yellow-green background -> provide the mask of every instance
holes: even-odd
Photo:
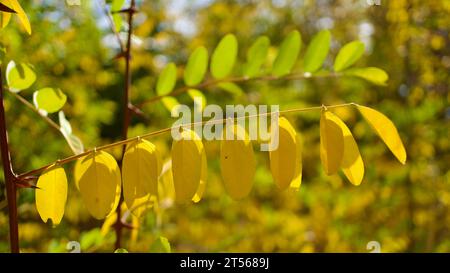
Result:
[[[332,32],[332,47],[325,66],[332,67],[333,58],[344,43],[361,38],[368,46],[365,54],[356,66],[377,66],[387,71],[390,77],[387,87],[378,87],[356,79],[322,79],[269,83],[261,82],[241,85],[246,94],[238,99],[216,88],[204,90],[209,102],[224,105],[228,103],[279,104],[282,109],[297,107],[354,102],[376,108],[391,118],[397,127],[407,150],[408,158],[405,166],[401,165],[355,111],[341,109],[335,112],[350,126],[359,145],[366,168],[365,181],[358,187],[353,186],[342,175],[324,176],[319,157],[319,112],[303,113],[289,116],[304,139],[303,162],[303,181],[299,192],[281,192],[275,187],[269,171],[267,153],[257,152],[258,164],[254,187],[249,197],[239,202],[233,201],[226,194],[221,182],[217,143],[205,143],[208,157],[208,182],[204,199],[198,204],[169,206],[158,213],[150,212],[141,220],[137,241],[130,241],[130,231],[125,231],[123,247],[131,251],[148,252],[153,241],[160,235],[168,238],[175,252],[259,251],[269,252],[367,252],[366,243],[374,240],[380,242],[382,252],[450,252],[450,228],[449,133],[450,1],[428,1],[410,0],[382,1],[380,6],[369,6],[365,0],[309,1],[278,0],[270,1],[156,1],[140,0],[135,34],[143,42],[133,50],[132,70],[133,74],[132,100],[137,102],[155,95],[155,80],[165,62],[172,61],[182,68],[189,55],[197,46],[205,45],[210,53],[224,34],[235,33],[239,42],[239,62],[234,71],[238,71],[245,58],[245,51],[258,35],[266,34],[276,46],[293,28],[300,31],[304,42],[308,43],[313,35],[325,27]],[[4,61],[28,62],[34,65],[38,78],[31,89],[23,91],[22,95],[31,101],[33,90],[48,86],[61,88],[69,97],[64,110],[76,133],[88,148],[119,140],[121,133],[120,101],[122,97],[124,62],[111,60],[117,50],[110,48],[111,36],[104,17],[95,2],[103,1],[82,1],[81,7],[68,7],[64,1],[48,0],[21,1],[32,23],[33,34],[29,36],[21,29],[16,19],[5,29],[0,31],[0,44],[8,49]],[[70,177],[66,213],[60,225],[55,228],[43,223],[35,210],[33,189],[20,189],[19,210],[21,250],[27,252],[64,252],[67,241],[82,241],[82,251],[113,251],[114,235],[112,231],[103,237],[99,231],[102,223],[89,216]],[[70,155],[71,151],[61,135],[8,93],[5,102],[13,164],[16,172],[24,172]],[[143,108],[150,118],[148,122],[133,118],[130,135],[137,135],[170,126],[173,120],[160,102]],[[7,207],[0,210],[0,252],[9,251]],[[152,139],[167,159],[170,151],[170,134]],[[0,182],[0,201],[5,199],[3,177]],[[178,100],[192,105],[190,98],[183,94]],[[73,165],[66,165],[66,171],[71,174]],[[109,151],[117,156],[121,150]]]

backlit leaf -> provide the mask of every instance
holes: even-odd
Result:
[[[272,72],[274,76],[280,77],[290,73],[297,60],[301,47],[301,37],[298,31],[294,30],[285,38],[280,46],[278,53],[273,65]]]
[[[155,145],[145,140],[141,139],[128,145],[123,160],[122,171],[123,193],[125,202],[128,208],[134,208],[141,198],[148,202],[149,196],[156,196],[158,193],[158,179],[162,166],[161,160],[159,154],[156,149]],[[141,210],[132,210],[138,218],[143,211]],[[143,208],[146,206],[140,206]]]
[[[167,238],[160,236],[151,244],[150,251],[152,253],[170,253],[171,251],[171,247],[169,242]]]
[[[232,70],[236,60],[238,49],[238,43],[236,37],[232,34],[228,34],[223,37],[215,49],[212,55],[211,62],[211,73],[214,78],[219,79],[224,78],[230,74]]]
[[[49,113],[53,113],[59,111],[64,105],[66,103],[67,97],[60,89],[54,88],[43,88],[33,93],[33,101],[37,109],[43,110]]]
[[[180,140],[174,140],[172,144],[172,169],[176,200],[179,203],[184,203],[192,200],[198,189],[202,178],[202,166],[204,159],[203,157],[204,149],[202,142],[198,135],[196,135],[194,131],[186,130],[182,132]]]
[[[383,114],[371,108],[359,105],[357,107],[360,112],[364,118],[371,126],[396,157],[402,164],[405,164],[407,155],[403,144],[396,128],[392,121]]]
[[[194,102],[194,106],[195,104],[201,112],[206,106],[206,98],[203,93],[199,90],[195,89],[189,89],[187,92]]]
[[[339,125],[339,121],[337,117],[332,113],[326,110],[322,110],[320,122],[320,155],[322,163],[324,170],[327,175],[335,174],[340,168],[343,156],[344,146],[344,139],[342,130]]]
[[[249,49],[247,53],[247,62],[244,69],[244,75],[248,77],[252,77],[257,76],[260,72],[261,66],[265,63],[270,46],[270,42],[269,38],[265,36],[261,36],[255,41]]]
[[[28,17],[17,0],[2,0],[2,3],[10,8],[11,8],[16,12],[23,27],[24,27],[28,34],[31,34],[31,26]]]
[[[271,172],[277,186],[282,190],[283,190],[294,184],[295,189],[299,187],[301,183],[302,173],[301,142],[300,137],[286,118],[280,116],[278,123],[278,148],[269,152],[270,164]],[[275,137],[274,133],[271,137]]]
[[[304,58],[303,67],[304,71],[307,72],[313,73],[321,68],[328,54],[330,46],[331,40],[331,33],[327,30],[322,30],[314,36],[306,51]]]
[[[10,61],[7,66],[6,71],[6,78],[8,86],[10,91],[14,92],[18,92],[28,88],[34,83],[36,79],[36,75],[34,71],[31,66],[23,63],[16,64],[14,61]]]
[[[202,46],[197,48],[190,56],[184,72],[184,80],[185,84],[189,86],[193,86],[199,84],[203,79],[207,70],[208,64],[208,53],[205,47]]]
[[[385,86],[387,81],[389,78],[388,74],[383,70],[379,68],[375,67],[367,67],[363,68],[354,68],[346,70],[344,73],[346,75],[358,77],[377,85]]]
[[[196,192],[193,197],[192,200],[194,203],[198,203],[202,198],[206,187],[207,173],[207,160],[205,151],[203,150],[202,154],[201,165],[201,171],[200,182]]]
[[[360,41],[353,41],[343,46],[338,53],[338,54],[335,59],[334,66],[334,70],[337,72],[341,71],[349,67],[355,63],[362,55],[364,52],[364,44]]]
[[[92,216],[97,219],[103,219],[116,209],[120,198],[121,188],[121,177],[119,168],[114,158],[109,154],[103,151],[98,151],[86,156],[81,162],[79,168],[81,177],[79,179],[79,189],[83,200],[86,207]]]
[[[243,128],[238,125],[230,125],[224,130],[228,139],[221,140],[220,157],[221,172],[224,185],[227,192],[233,199],[240,199],[248,195],[251,190],[255,173],[256,165],[252,144],[244,128]]]
[[[171,92],[175,86],[177,73],[176,65],[173,63],[169,63],[163,70],[159,76],[157,82],[156,90],[158,95],[165,95]]]
[[[51,166],[44,171],[39,178],[37,183],[36,196],[35,198],[37,210],[42,220],[46,223],[50,218],[53,225],[58,225],[63,217],[67,198],[67,178],[64,169],[59,166]]]
[[[341,166],[343,172],[347,178],[352,184],[356,186],[360,185],[364,175],[364,164],[362,159],[356,142],[351,132],[344,122],[340,119],[336,118],[337,123],[340,127],[342,131],[343,135],[344,147],[343,156]]]

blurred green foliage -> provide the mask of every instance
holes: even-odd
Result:
[[[133,78],[132,101],[138,102],[155,95],[156,78],[166,63],[171,62],[182,68],[195,47],[204,45],[210,53],[226,33],[235,33],[239,43],[238,60],[245,60],[245,52],[259,35],[265,35],[271,39],[270,57],[273,62],[277,47],[291,30],[299,30],[306,45],[321,29],[330,29],[332,42],[325,66],[331,69],[333,58],[344,43],[358,39],[365,43],[367,50],[355,66],[377,66],[388,72],[390,79],[386,87],[375,86],[354,78],[320,79],[271,83],[255,82],[242,84],[243,95],[237,97],[213,87],[205,93],[209,103],[279,104],[282,109],[315,105],[354,102],[380,110],[394,121],[406,146],[408,157],[405,167],[398,163],[383,144],[354,111],[343,108],[335,111],[349,125],[359,145],[366,169],[364,181],[359,187],[352,186],[342,175],[327,177],[320,166],[319,149],[319,113],[313,112],[289,116],[304,139],[302,186],[298,192],[278,192],[268,171],[268,154],[257,152],[258,169],[251,196],[239,202],[233,201],[227,196],[221,183],[217,142],[205,142],[208,159],[208,183],[204,198],[200,203],[185,206],[175,205],[168,200],[139,220],[133,219],[139,230],[126,230],[124,246],[129,252],[151,251],[162,235],[167,238],[173,252],[205,251],[366,252],[366,243],[379,240],[382,252],[450,252],[449,99],[450,41],[450,4],[444,0],[421,1],[417,0],[381,1],[381,5],[369,6],[365,0],[311,1],[280,0],[266,1],[173,0],[169,1],[138,1],[140,11],[137,16],[132,65]],[[0,45],[7,50],[1,53],[3,69],[10,60],[33,64],[38,79],[32,88],[21,93],[31,102],[33,91],[49,86],[60,88],[67,96],[67,102],[63,109],[72,125],[74,133],[82,139],[86,147],[94,147],[120,139],[122,114],[120,108],[122,98],[124,62],[112,59],[119,50],[98,1],[82,1],[82,6],[67,6],[65,1],[47,0],[22,1],[31,22],[33,34],[29,37],[16,22],[0,31]],[[20,189],[19,204],[21,250],[27,252],[43,251],[65,252],[68,241],[80,241],[82,251],[114,251],[114,232],[89,216],[73,183],[69,183],[69,195],[65,215],[60,225],[54,228],[41,222],[35,208],[33,189]],[[14,167],[19,174],[72,154],[71,150],[60,134],[8,93],[5,100],[9,137]],[[133,136],[170,126],[173,120],[160,102],[143,108],[150,120],[133,119],[129,134]],[[7,209],[3,207],[0,211],[0,252],[9,251]],[[170,152],[170,136],[163,136],[152,139],[167,160]],[[180,102],[193,105],[187,94],[177,98]],[[0,201],[5,199],[2,172],[0,186]],[[121,154],[118,149],[111,152],[117,157]],[[235,72],[242,68],[242,63],[238,63]],[[65,169],[70,173],[72,164]]]

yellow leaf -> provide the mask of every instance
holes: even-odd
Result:
[[[39,178],[37,183],[36,196],[35,198],[37,210],[42,220],[46,223],[51,218],[53,225],[58,225],[63,217],[67,196],[67,178],[64,169],[58,166],[52,166],[47,168]]]
[[[286,118],[280,117],[278,121],[278,145],[277,149],[269,152],[270,164],[272,175],[278,187],[283,190],[290,186],[294,188],[299,188],[301,183],[302,173],[301,143],[300,137]],[[272,135],[273,138],[276,135]]]
[[[14,10],[17,14],[22,25],[24,27],[28,34],[31,34],[31,26],[28,17],[17,0],[3,0],[2,3],[3,3]]]
[[[0,12],[0,29],[5,28],[8,24],[11,18],[11,13],[4,12]]]
[[[406,161],[406,152],[397,130],[394,124],[383,114],[375,110],[368,107],[357,105],[358,109],[365,119],[371,126],[396,157],[404,165]]]
[[[337,124],[339,125],[341,129],[343,134],[344,148],[342,161],[341,166],[343,172],[347,178],[352,184],[356,186],[360,185],[364,175],[364,164],[362,159],[356,142],[351,132],[344,122],[340,119],[336,117]]]
[[[80,157],[75,163],[73,172],[75,185],[78,190],[79,190],[79,182],[83,174],[86,170],[88,166],[87,164],[81,164],[86,157]]]
[[[158,189],[158,197],[163,207],[168,207],[172,205],[173,201],[175,198],[175,193],[173,180],[172,169],[172,162],[173,161],[169,160],[165,163],[164,163],[160,177]]]
[[[80,169],[85,169],[80,178],[79,183],[80,192],[85,205],[92,216],[97,219],[103,219],[116,209],[120,198],[121,188],[121,177],[119,168],[114,158],[109,154],[100,150],[99,152],[95,152],[83,159],[81,163]]]
[[[330,112],[326,110],[322,110],[320,122],[320,155],[324,170],[327,175],[335,174],[340,168],[343,156],[344,145],[343,134],[342,130],[338,124],[339,120],[335,115]]]
[[[204,150],[202,142],[197,134],[194,131],[186,130],[182,132],[180,140],[175,140],[172,145],[172,169],[175,192],[176,200],[179,203],[184,203],[192,199],[196,193],[202,179],[202,161]]]
[[[150,196],[157,196],[158,192],[158,179],[162,166],[160,157],[156,149],[155,145],[145,140],[141,139],[128,145],[124,155],[122,169],[123,192],[125,202],[129,208],[134,208],[139,203],[139,209],[132,210],[133,213],[140,214],[145,211],[143,210],[146,206],[145,203],[150,201]]]
[[[221,141],[220,161],[221,167],[221,172],[225,188],[230,196],[235,199],[240,199],[248,195],[252,187],[256,166],[252,144],[247,133],[246,133],[245,129],[238,125],[231,126],[227,126],[225,130],[228,137]]]
[[[201,170],[201,177],[199,185],[195,194],[192,200],[194,203],[198,203],[202,198],[206,187],[207,171],[207,163],[206,154],[204,150],[203,151],[202,155]]]

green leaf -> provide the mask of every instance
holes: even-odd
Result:
[[[53,113],[59,111],[63,107],[66,102],[67,98],[65,94],[59,89],[55,88],[49,88],[47,87],[34,92],[33,96],[33,100],[35,105],[38,109],[46,111],[48,113]]]
[[[208,53],[205,47],[202,46],[197,48],[190,56],[184,73],[184,80],[185,84],[189,86],[193,86],[199,84],[203,79],[205,75],[207,69],[208,63]]]
[[[274,62],[272,70],[272,74],[275,76],[280,77],[290,73],[297,60],[298,55],[301,48],[301,38],[300,34],[296,29],[290,33],[288,35],[283,41],[279,49],[278,54]]]
[[[238,97],[239,96],[240,96],[244,93],[242,89],[237,85],[235,83],[229,82],[223,82],[219,84],[218,83],[218,87],[231,94]]]
[[[331,38],[331,33],[327,30],[322,30],[314,36],[306,51],[304,58],[303,69],[304,67],[304,72],[308,72],[313,73],[321,68],[328,54],[330,46]]]
[[[345,75],[354,76],[361,78],[374,84],[383,86],[387,84],[386,83],[389,77],[387,73],[383,70],[379,68],[375,67],[368,67],[364,68],[357,68],[346,70],[344,73]]]
[[[176,98],[174,97],[170,97],[170,96],[168,97],[163,97],[161,100],[161,101],[167,110],[172,113],[172,111],[176,111],[177,109],[180,104]]]
[[[335,60],[334,65],[334,71],[338,72],[343,70],[349,67],[355,63],[362,55],[364,52],[364,44],[360,41],[353,41],[343,46],[338,53]]]
[[[175,86],[177,73],[176,65],[173,63],[169,63],[163,70],[159,76],[156,89],[158,95],[165,95],[171,92]]]
[[[249,49],[247,53],[247,62],[244,69],[244,75],[248,77],[253,77],[259,74],[262,65],[265,63],[270,45],[270,41],[268,37],[262,36],[255,41]]]
[[[123,248],[119,248],[115,250],[114,253],[127,253],[129,252],[125,249]]]
[[[150,252],[155,253],[171,253],[171,247],[169,242],[167,238],[160,236],[153,242],[150,248]]]
[[[235,63],[237,55],[238,49],[238,43],[236,37],[232,34],[228,34],[224,36],[215,49],[212,55],[211,62],[211,73],[214,78],[219,79],[224,78],[230,74]]]
[[[34,83],[36,79],[36,75],[34,71],[31,66],[27,64],[21,63],[16,64],[14,61],[10,61],[7,66],[6,71],[6,78],[8,86],[10,91],[15,92],[19,92],[30,87]]]
[[[122,25],[123,21],[121,13],[113,13],[112,16],[115,28],[117,32],[120,32]],[[111,11],[119,11],[122,7],[124,4],[125,0],[113,0],[111,6]]]
[[[187,92],[188,94],[192,99],[198,108],[199,110],[203,110],[206,105],[206,98],[203,93],[199,90],[195,89],[189,89]],[[200,101],[201,99],[201,105],[197,104],[197,102],[200,103],[199,99]]]

